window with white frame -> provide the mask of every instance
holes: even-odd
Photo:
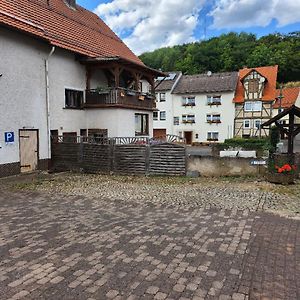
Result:
[[[179,125],[180,119],[179,117],[174,117],[173,121],[174,125]]]
[[[243,125],[244,129],[250,129],[251,127],[251,120],[248,119],[243,121]]]
[[[244,107],[244,111],[247,112],[257,112],[262,111],[262,102],[260,101],[247,101],[246,103],[245,101]]]
[[[182,105],[185,106],[195,106],[195,97],[182,97]]]
[[[254,121],[254,126],[256,129],[260,129],[261,125],[261,120],[258,119]]]
[[[160,120],[162,121],[166,120],[166,111],[160,111]]]
[[[158,120],[158,113],[159,112],[155,111],[153,113],[153,120]]]
[[[221,97],[220,95],[216,95],[212,96],[213,95],[208,95],[207,98],[207,104],[210,105],[221,105]]]
[[[159,96],[160,102],[165,102],[166,100],[166,93],[160,93]]]
[[[207,114],[207,123],[221,123],[221,115],[219,114]]]
[[[195,123],[195,115],[182,115],[182,122],[185,123]]]
[[[207,140],[210,141],[218,141],[219,137],[219,132],[208,132],[207,135]]]

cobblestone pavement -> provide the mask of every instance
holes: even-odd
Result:
[[[141,204],[148,202],[157,205],[164,205],[170,207],[187,207],[191,208],[204,207],[212,207],[224,209],[235,209],[255,211],[269,211],[279,214],[300,219],[300,205],[299,201],[300,189],[300,182],[292,186],[278,188],[278,186],[266,182],[262,180],[259,181],[252,178],[225,178],[221,179],[215,178],[199,178],[145,177],[113,176],[64,173],[48,177],[43,180],[37,179],[26,185],[26,189],[30,189],[49,193],[61,193],[71,195],[84,196],[92,199],[95,197],[108,198],[112,200],[121,200],[124,202],[135,202]]]
[[[30,191],[10,192],[4,189],[0,195],[0,299],[146,299],[290,299],[300,299],[300,238],[299,221],[283,218],[260,212],[217,209],[168,207],[163,205],[145,204],[133,202],[114,201],[100,197],[66,196]]]

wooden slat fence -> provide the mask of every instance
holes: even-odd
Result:
[[[54,140],[52,142],[52,170],[65,171],[70,170],[77,171],[82,170],[89,173],[102,173],[106,174],[110,173],[126,175],[159,175],[182,176],[186,175],[186,154],[184,146],[170,143],[154,144],[124,144],[108,143],[104,144],[98,143],[75,142],[69,142]]]

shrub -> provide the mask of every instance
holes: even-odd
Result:
[[[227,139],[222,143],[218,145],[219,149],[239,148],[245,150],[253,150],[260,151],[269,150],[270,148],[270,142],[268,138],[233,138],[231,139]]]

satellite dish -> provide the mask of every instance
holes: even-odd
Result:
[[[207,73],[207,76],[211,76],[212,74],[211,70],[210,72],[209,70]]]

